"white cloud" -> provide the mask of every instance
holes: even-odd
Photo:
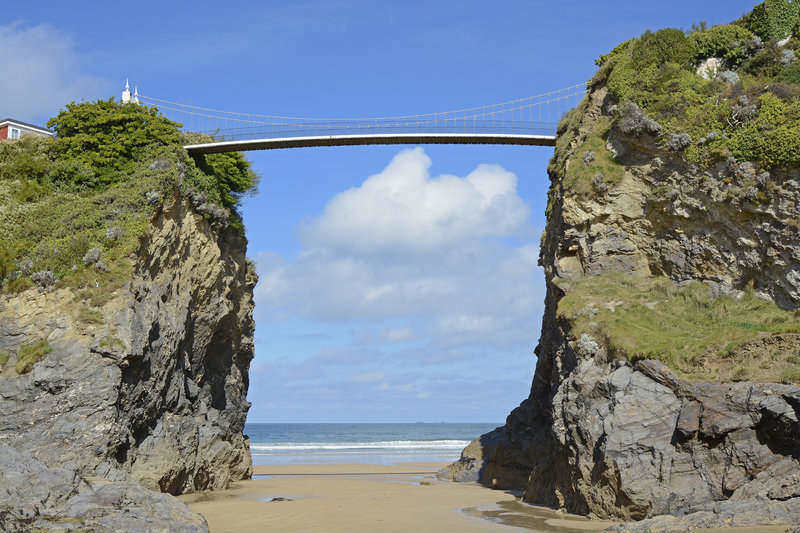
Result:
[[[431,162],[421,149],[401,151],[381,173],[369,177],[362,185],[333,197],[320,216],[305,224],[304,248],[292,261],[268,252],[255,258],[261,281],[256,289],[257,319],[269,321],[290,317],[333,324],[357,322],[351,336],[353,352],[349,348],[336,351],[338,359],[358,356],[361,361],[376,362],[378,352],[382,358],[427,366],[474,360],[498,349],[528,356],[536,335],[537,322],[543,306],[544,286],[538,265],[538,246],[530,242],[511,244],[526,236],[528,209],[516,189],[516,175],[496,166],[482,165],[462,179],[455,176],[430,177],[427,170]],[[361,379],[377,375],[383,367],[362,369]],[[385,390],[397,391],[397,385],[390,382]]]
[[[58,29],[48,25],[26,27],[18,23],[5,26],[0,26],[0,92],[0,115],[9,115],[22,120],[39,120],[53,115],[66,104],[73,100],[92,99],[110,90],[110,82],[86,73],[86,64],[81,58],[72,39]]]
[[[256,292],[259,316],[293,316],[330,321],[400,317],[433,317],[441,330],[475,330],[475,324],[467,328],[464,315],[483,316],[485,333],[495,323],[509,324],[508,315],[533,315],[543,301],[542,284],[536,284],[538,247],[530,242],[514,248],[502,239],[519,234],[526,228],[529,209],[516,192],[516,175],[495,165],[481,165],[465,177],[448,176],[430,177],[428,171],[431,161],[421,148],[401,151],[381,173],[369,177],[362,185],[331,198],[320,216],[304,224],[304,250],[290,263],[274,253],[262,253],[256,258],[260,279]],[[403,324],[391,327],[377,335],[382,342],[400,342],[414,339],[414,332]],[[371,336],[361,335],[364,344]]]
[[[328,202],[321,216],[305,224],[300,232],[304,241],[311,246],[338,249],[359,253],[428,251],[453,246],[481,237],[510,235],[521,228],[529,215],[529,208],[516,193],[517,176],[497,165],[480,165],[463,179],[449,174],[433,178],[429,175],[430,159],[421,148],[400,151],[383,171],[368,178],[361,186],[344,191]]]

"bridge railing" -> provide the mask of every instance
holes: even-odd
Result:
[[[327,124],[313,123],[273,124],[262,126],[242,126],[198,131],[219,141],[256,139],[263,138],[281,138],[353,135],[439,134],[458,134],[535,135],[549,136],[555,134],[557,124],[548,122],[481,120],[467,120],[431,121],[368,123],[331,123]]]
[[[401,134],[473,134],[554,136],[559,119],[585,96],[585,83],[572,86],[536,95],[500,103],[434,113],[368,118],[318,118],[244,113],[207,108],[141,95],[142,103],[157,107],[162,114],[183,125],[184,131],[204,133],[218,140],[250,140],[270,138],[314,137],[323,136]]]

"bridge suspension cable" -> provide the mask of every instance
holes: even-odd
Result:
[[[440,112],[406,115],[369,117],[336,117],[332,118],[261,114],[217,109],[188,104],[142,94],[137,95],[142,103],[156,107],[166,116],[182,124],[185,131],[201,133],[212,136],[216,141],[314,136],[390,134],[451,134],[554,135],[559,118],[583,98],[586,89],[583,83],[556,90],[503,102]]]

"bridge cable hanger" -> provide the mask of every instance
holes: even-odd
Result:
[[[155,106],[167,117],[180,123],[185,131],[203,134],[202,142],[185,146],[190,153],[212,153],[232,151],[300,147],[375,144],[506,144],[554,146],[556,128],[559,120],[585,96],[586,88],[584,83],[535,95],[499,103],[434,113],[377,117],[337,118],[305,117],[238,112],[198,106],[140,94],[136,86],[132,96],[127,79],[121,102]]]

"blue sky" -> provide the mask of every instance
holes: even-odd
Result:
[[[243,202],[251,257],[256,260],[262,280],[256,291],[256,356],[251,368],[249,421],[287,422],[356,421],[463,421],[500,422],[528,393],[535,361],[532,351],[539,337],[544,294],[543,274],[536,264],[546,205],[548,148],[469,146],[309,148],[248,154],[262,179],[259,194]],[[735,0],[653,2],[527,1],[444,1],[148,2],[30,2],[6,2],[0,16],[0,115],[43,123],[71,100],[118,97],[126,76],[149,96],[233,111],[326,117],[392,115],[442,111],[518,98],[579,83],[592,76],[594,59],[625,39],[662,27],[689,28],[693,22],[727,23],[752,8],[754,2]]]

